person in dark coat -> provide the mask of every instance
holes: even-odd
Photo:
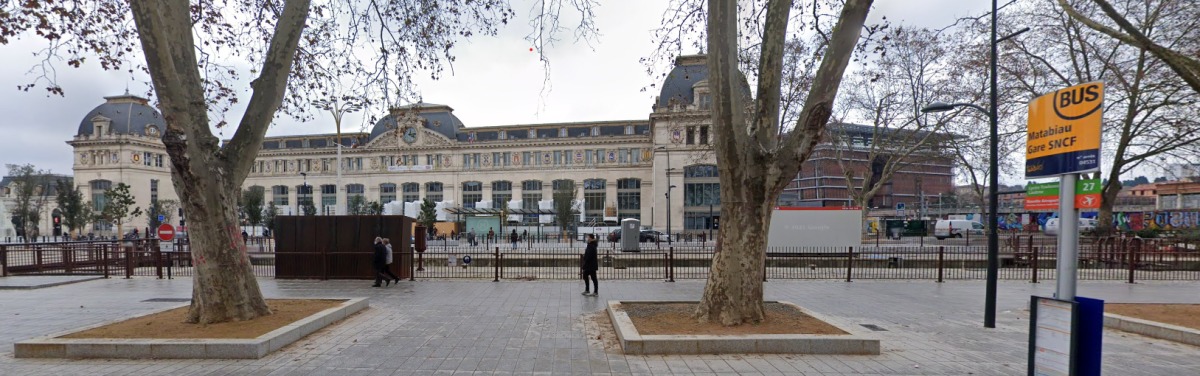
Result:
[[[387,252],[386,247],[381,237],[376,237],[373,248],[372,265],[375,275],[375,284],[371,287],[378,287],[390,285],[391,279],[384,274],[387,267]],[[387,284],[381,286],[381,282]]]
[[[516,230],[514,228],[510,236],[510,240],[512,245],[512,249],[515,250],[517,249],[517,245],[519,240],[519,236]]]
[[[581,276],[585,283],[585,290],[581,295],[588,296],[595,296],[599,294],[597,277],[598,261],[597,257],[598,249],[598,241],[594,234],[587,234],[587,244],[584,253],[581,258]],[[588,280],[590,276],[591,281],[590,286]]]

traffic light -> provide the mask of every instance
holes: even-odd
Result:
[[[53,221],[53,236],[61,236],[62,234],[61,220],[61,216],[56,214],[52,217]]]

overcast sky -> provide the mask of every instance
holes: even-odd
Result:
[[[591,46],[573,43],[569,36],[546,52],[551,60],[551,91],[542,95],[543,69],[524,37],[529,29],[525,21],[511,22],[497,37],[475,38],[456,46],[453,75],[447,74],[439,81],[418,81],[425,102],[450,105],[467,127],[516,124],[639,119],[647,119],[657,90],[640,91],[655,82],[638,59],[649,55],[654,48],[651,31],[660,25],[667,2],[663,0],[604,0],[596,15],[601,37]],[[15,88],[36,78],[28,72],[40,61],[31,54],[44,46],[28,38],[0,48],[5,63],[0,64],[0,113],[6,114],[0,124],[4,131],[0,141],[0,164],[33,164],[39,168],[70,174],[72,163],[71,147],[64,142],[72,138],[86,113],[104,101],[103,96],[122,94],[128,86],[132,93],[145,93],[144,78],[131,79],[127,73],[102,71],[93,59],[78,70],[59,63],[56,77],[67,93],[65,97],[44,95],[44,91],[21,92]],[[962,16],[982,14],[991,6],[987,0],[877,0],[871,15],[874,20],[885,15],[894,23],[941,28]],[[302,124],[284,116],[276,120],[267,136],[334,132],[333,120],[327,115]],[[344,118],[344,131],[357,131],[362,119],[353,113]],[[524,0],[514,0],[514,9],[521,13],[528,11]],[[240,109],[235,109],[230,118],[239,119]],[[227,129],[220,137],[231,136]]]

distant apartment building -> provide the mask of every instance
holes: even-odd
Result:
[[[785,205],[824,207],[856,206],[850,195],[848,183],[861,187],[864,179],[879,180],[891,156],[885,151],[904,149],[890,146],[872,149],[873,143],[897,143],[918,138],[909,136],[917,131],[895,131],[854,124],[829,124],[829,132],[835,137],[845,137],[845,142],[831,142],[829,137],[819,145],[808,160],[804,162],[798,175],[785,190],[780,202]],[[922,201],[930,207],[939,195],[947,195],[953,191],[953,158],[934,144],[905,158],[902,165],[865,205],[872,208],[892,208],[901,202],[911,209],[916,209]],[[852,171],[853,178],[848,182],[843,172],[847,169]]]
[[[1200,179],[1191,179],[1182,181],[1157,183],[1157,203],[1156,208],[1161,210],[1184,209],[1200,209]]]

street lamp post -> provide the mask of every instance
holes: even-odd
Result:
[[[307,190],[311,196],[311,192],[308,190],[307,181],[306,183],[307,173],[305,172],[300,172],[303,178],[303,182],[300,193],[301,199]],[[305,204],[302,198],[298,203],[298,208],[297,212],[303,216],[305,210],[304,208]]]
[[[671,190],[676,187],[671,184],[671,179],[670,174],[673,170],[670,165],[669,149],[665,146],[660,146],[655,149],[665,151],[667,163],[665,172],[667,185],[668,185],[667,191],[665,195],[666,199],[666,208],[667,226],[666,231],[668,238],[668,243],[672,243],[671,234],[672,225],[671,227],[672,208],[670,207],[671,203]]]
[[[998,0],[993,0],[991,14],[990,73],[990,110],[970,103],[951,103],[935,102],[921,109],[922,113],[941,112],[947,111],[958,107],[970,107],[985,113],[989,117],[990,147],[988,206],[988,212],[991,216],[987,222],[987,276],[985,296],[984,326],[988,328],[995,328],[997,284],[999,260],[998,249],[998,237],[996,221],[998,206],[998,118],[997,110],[998,94],[997,64],[998,43],[1016,36],[1029,30],[1027,27],[1001,38],[997,38],[998,10]]]
[[[341,121],[344,114],[357,111],[362,108],[362,104],[352,101],[344,102],[336,100],[319,100],[312,103],[318,107],[330,112],[334,117],[336,132],[336,138],[335,142],[336,146],[337,160],[335,186],[335,202],[337,193],[344,189],[341,184],[342,172],[342,152]],[[335,215],[343,213],[341,207],[335,203]]]

